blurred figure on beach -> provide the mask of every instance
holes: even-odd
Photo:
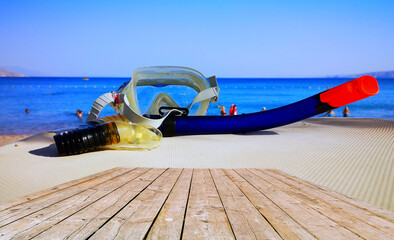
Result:
[[[82,119],[83,117],[83,110],[82,112],[79,108],[76,113],[76,114],[78,117],[78,118]]]
[[[333,110],[330,110],[327,115],[327,117],[335,117],[335,114]]]
[[[266,107],[263,107],[262,111],[266,111]]]
[[[226,114],[225,108],[226,107],[222,106],[220,112],[222,116],[225,116]]]
[[[345,108],[342,113],[343,113],[343,117],[349,117],[350,113],[349,109],[347,108],[349,107],[345,107]]]
[[[27,114],[29,113],[29,109],[27,107],[25,110],[26,115]]]
[[[232,104],[230,110],[229,111],[229,115],[237,115],[237,106],[234,104]]]
[[[234,112],[234,104],[232,104],[229,110],[229,115],[235,115],[233,114]]]

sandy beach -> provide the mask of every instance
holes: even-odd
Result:
[[[156,149],[149,151],[135,151],[107,150],[66,157],[58,157],[51,133],[36,135],[16,143],[8,144],[0,147],[0,203],[96,173],[116,167],[191,168],[244,168],[277,169],[315,184],[384,209],[394,211],[394,143],[393,139],[394,121],[379,119],[333,118],[312,118],[304,121],[273,129],[245,134],[213,135],[202,135],[164,138],[161,145]],[[7,139],[17,140],[19,136],[12,137],[2,136]]]
[[[30,135],[0,135],[0,146],[6,145],[12,143],[13,143],[26,138],[32,136]]]

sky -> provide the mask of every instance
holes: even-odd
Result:
[[[331,1],[251,1],[245,0],[211,1],[115,1],[37,1],[1,0],[0,5],[0,67],[21,71],[29,75],[42,76],[130,77],[135,68],[147,66],[182,66],[194,68],[207,76],[215,75],[219,77],[324,77],[328,75],[347,74],[394,70],[394,1],[335,0]]]

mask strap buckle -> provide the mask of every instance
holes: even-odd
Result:
[[[187,116],[189,113],[189,109],[187,108],[175,107],[171,107],[163,106],[159,108],[159,112],[160,116],[162,116],[167,112],[169,112],[164,110],[177,110],[179,111],[173,113],[176,113],[175,116]]]

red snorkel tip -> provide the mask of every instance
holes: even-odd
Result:
[[[363,99],[377,94],[379,91],[379,89],[377,81],[374,77],[370,76],[362,76],[362,77],[355,79],[351,81],[328,90],[320,94],[320,98],[321,102],[327,103],[331,106],[337,108],[335,107],[340,107]]]

